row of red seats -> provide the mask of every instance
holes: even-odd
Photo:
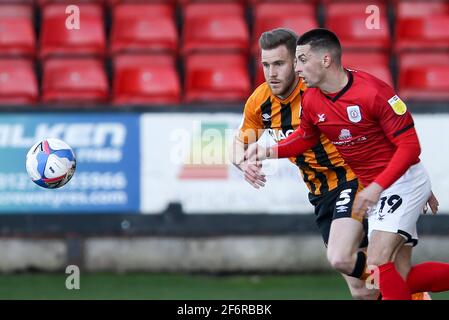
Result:
[[[334,31],[339,37],[344,48],[360,50],[367,49],[388,50],[392,48],[397,52],[424,50],[433,50],[437,49],[448,50],[449,36],[449,1],[427,1],[397,2],[396,7],[395,34],[390,37],[387,10],[387,6],[381,2],[371,1],[367,3],[362,1],[355,3],[337,3],[329,4],[326,8],[326,20],[325,27]],[[377,13],[381,15],[378,20],[371,15]]]
[[[33,104],[37,102],[63,104],[91,104],[106,103],[110,101],[110,95],[108,81],[104,61],[100,59],[90,58],[51,58],[44,61],[42,68],[42,93],[40,98],[36,76],[33,63],[26,59],[0,59],[0,104]],[[181,91],[180,80],[175,63],[171,56],[157,55],[118,55],[113,59],[112,103],[117,105],[160,104],[177,104],[181,102]],[[185,94],[182,101],[187,103],[200,102],[234,102],[243,100],[249,94],[251,89],[245,56],[233,54],[221,54],[213,55],[195,54],[187,57],[185,69],[186,74],[185,87]]]
[[[237,3],[243,5],[251,5],[261,3],[310,3],[316,5],[322,4],[327,5],[331,3],[346,3],[363,1],[367,2],[370,0],[0,0],[0,3],[22,3],[44,5],[51,3],[72,3],[76,2],[91,3],[96,3],[109,5],[113,5],[121,3],[163,3],[173,5],[184,5],[192,3]],[[376,0],[384,4],[390,3],[396,5],[402,2],[411,2],[424,1],[422,0]],[[445,0],[429,0],[429,2],[443,1]]]
[[[45,6],[42,10],[42,19],[39,48],[40,57],[44,58],[60,55],[86,55],[105,56],[107,48],[111,54],[127,52],[162,52],[176,55],[180,47],[182,54],[210,50],[234,50],[246,53],[250,50],[250,37],[243,8],[237,4],[199,4],[186,5],[183,13],[184,17],[182,44],[178,45],[179,39],[176,27],[173,8],[166,4],[124,4],[115,6],[112,12],[113,23],[109,42],[106,40],[103,7],[95,4],[83,4],[79,6],[82,17],[82,26],[78,29],[70,29],[66,27],[67,17],[65,4],[54,4]],[[397,52],[412,50],[448,50],[449,36],[449,2],[426,3],[418,2],[398,3],[398,15],[394,45]],[[369,29],[367,25],[366,3],[331,3],[327,5],[325,27],[335,31],[340,38],[344,48],[351,50],[388,50],[391,45],[385,5],[379,2],[377,5],[381,12],[379,28]],[[262,3],[255,6],[254,13],[254,24],[251,46],[253,54],[257,52],[257,41],[262,32],[279,26],[288,27],[300,33],[318,26],[313,5],[304,3]],[[34,56],[36,52],[36,38],[34,32],[33,12],[31,7],[26,5],[0,5],[0,56],[13,55]]]
[[[185,61],[184,94],[181,89],[180,80],[175,63],[171,56],[131,55],[117,55],[113,61],[112,93],[110,91],[103,60],[91,58],[53,58],[45,60],[42,67],[43,71],[42,87],[40,95],[32,61],[24,59],[0,59],[0,104],[33,104],[39,102],[61,105],[111,103],[115,105],[154,105],[207,102],[212,103],[243,102],[248,96],[251,89],[245,56],[236,54],[191,54]],[[436,101],[449,99],[449,53],[408,53],[400,55],[398,90],[403,99],[427,100]],[[380,53],[371,53],[357,54],[353,53],[344,55],[343,64],[347,67],[369,72],[392,84],[387,55]]]

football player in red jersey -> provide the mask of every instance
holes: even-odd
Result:
[[[295,72],[294,65],[297,36],[293,31],[283,28],[279,28],[264,32],[259,39],[261,62],[264,71],[265,83],[259,85],[247,100],[244,109],[242,122],[233,141],[231,162],[244,173],[245,180],[257,189],[264,186],[264,179],[259,173],[262,167],[244,162],[244,151],[249,144],[257,142],[264,131],[268,131],[272,138],[278,142],[284,139],[299,126],[300,121],[299,114],[301,97],[305,87]],[[318,144],[303,154],[297,155],[290,159],[301,171],[304,181],[309,189],[309,201],[314,207],[316,222],[326,247],[331,248],[336,246],[334,242],[338,240],[339,246],[358,251],[363,258],[363,266],[366,260],[365,254],[368,241],[367,236],[367,220],[356,222],[364,227],[363,237],[353,249],[354,242],[347,243],[345,237],[333,237],[333,243],[328,243],[332,222],[351,216],[351,210],[340,210],[338,205],[342,201],[352,205],[357,191],[360,185],[356,176],[339,155],[334,145],[326,138],[322,136]],[[342,273],[354,299],[376,299],[379,292],[367,289],[364,281]],[[407,259],[399,259],[395,262],[399,269],[408,269]],[[331,262],[332,266],[347,258],[333,255]]]
[[[247,151],[247,156],[250,161],[260,161],[267,158],[284,158],[303,152],[315,144],[321,132],[336,146],[339,152],[358,176],[365,188],[357,194],[353,207],[353,212],[360,215],[368,214],[369,224],[369,240],[367,265],[375,267],[379,273],[379,287],[384,299],[411,299],[411,294],[420,291],[444,291],[449,289],[449,264],[436,262],[428,262],[413,266],[407,275],[400,275],[392,262],[398,253],[411,252],[410,246],[417,245],[416,223],[424,207],[429,204],[433,212],[437,211],[438,203],[432,192],[429,178],[419,159],[420,145],[414,126],[413,120],[404,103],[387,84],[365,72],[345,69],[341,63],[341,48],[338,38],[327,29],[314,29],[300,36],[297,42],[295,70],[309,88],[305,93],[302,100],[301,124],[297,130],[277,145],[266,149],[255,145],[250,146]],[[356,264],[357,257],[354,253],[351,263],[342,264],[341,271],[349,274]],[[347,234],[348,230],[342,228],[333,233],[337,235]],[[358,232],[356,227],[351,232]]]

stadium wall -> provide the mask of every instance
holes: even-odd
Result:
[[[63,272],[68,265],[76,265],[84,272],[112,271],[117,272],[129,272],[136,271],[159,272],[206,273],[216,274],[235,273],[290,273],[327,272],[332,270],[326,259],[325,249],[320,237],[316,235],[299,235],[297,236],[240,236],[197,238],[169,237],[147,237],[125,238],[110,237],[100,238],[87,238],[78,244],[60,239],[32,239],[4,238],[0,240],[0,272],[36,271]],[[449,251],[449,237],[435,236],[422,236],[413,254],[413,262],[417,263],[429,260],[448,261]]]

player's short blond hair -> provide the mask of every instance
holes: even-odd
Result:
[[[285,28],[277,28],[265,32],[260,36],[259,41],[259,45],[262,50],[267,50],[274,49],[282,45],[285,45],[290,54],[294,57],[296,49],[296,43],[298,36],[293,30]]]

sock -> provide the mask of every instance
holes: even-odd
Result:
[[[352,272],[349,276],[365,280],[367,277],[365,270],[366,270],[366,255],[363,251],[359,251],[357,254],[356,262],[354,268]]]
[[[433,292],[449,291],[449,263],[433,262],[425,262],[412,267],[407,277],[407,283],[412,293],[428,291]]]
[[[411,300],[411,294],[406,282],[397,271],[393,262],[389,262],[379,266],[379,285],[380,291],[384,300]]]

